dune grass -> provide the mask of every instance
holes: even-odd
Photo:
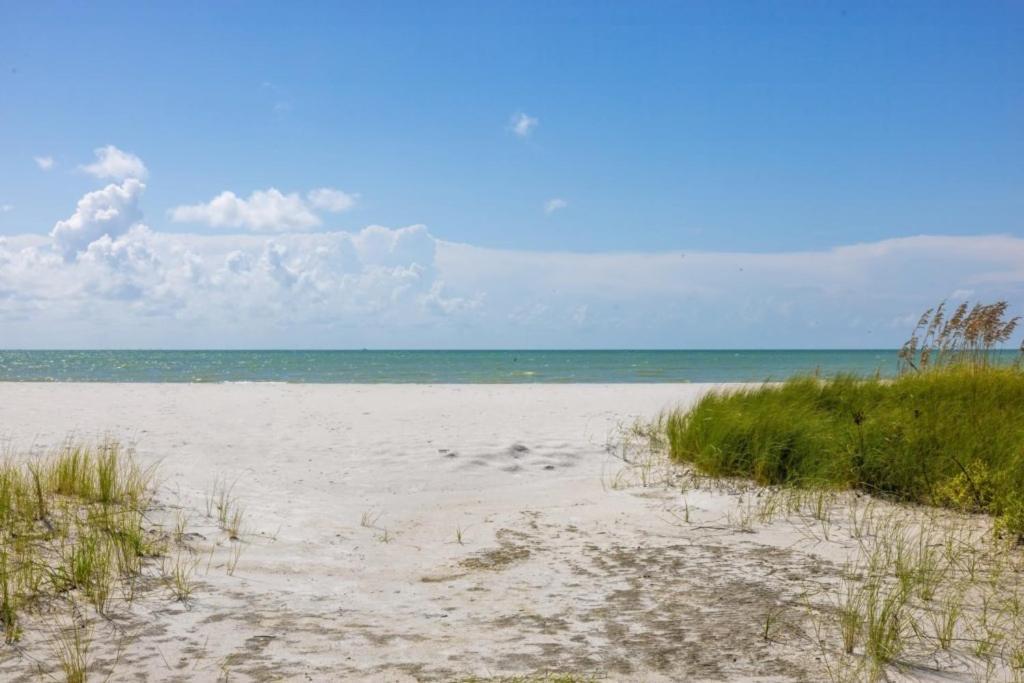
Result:
[[[154,510],[154,472],[139,465],[132,450],[112,438],[93,443],[69,441],[43,457],[9,453],[0,462],[0,629],[8,646],[30,634],[50,644],[50,655],[36,662],[41,676],[55,674],[46,667],[55,667],[65,681],[91,680],[89,652],[94,625],[113,621],[135,600],[138,587],[154,584],[143,571],[174,544],[173,537],[149,519]]]
[[[0,465],[0,617],[7,642],[20,638],[19,616],[23,612],[50,600],[82,598],[103,615],[116,590],[141,572],[142,558],[161,552],[159,542],[147,533],[142,520],[150,504],[151,472],[143,471],[116,441],[105,441],[95,446],[67,444],[50,457],[31,461],[8,459]]]
[[[947,316],[943,306],[926,313],[900,355],[904,371],[894,379],[850,376],[794,378],[784,383],[708,394],[690,411],[670,414],[661,421],[670,458],[691,464],[699,477],[734,482],[743,495],[729,523],[740,532],[793,515],[803,519],[814,542],[854,543],[855,551],[838,584],[824,589],[825,605],[809,600],[811,622],[831,681],[887,680],[894,670],[919,667],[972,673],[978,680],[1024,681],[1024,466],[1024,369],[1020,361],[1009,365],[991,352],[1012,335],[1019,319],[1005,319],[1005,302],[991,305],[959,306]],[[880,514],[875,496],[897,502]],[[849,519],[832,519],[836,502]],[[997,517],[995,523],[983,517],[964,513],[983,513]]]
[[[664,509],[667,520],[700,534],[739,533],[756,535],[768,528],[796,539],[788,547],[831,559],[833,571],[809,573],[790,597],[770,606],[759,617],[761,638],[770,644],[780,643],[812,648],[824,668],[821,679],[839,683],[913,679],[915,673],[938,672],[952,680],[1006,681],[1024,683],[1024,549],[989,516],[963,513],[926,505],[889,501],[854,490],[841,491],[833,484],[759,485],[746,477],[711,477],[690,467],[675,467],[674,475],[654,478],[636,474],[634,470],[655,471],[663,468],[652,459],[669,460],[667,438],[647,438],[666,426],[664,418],[644,429],[626,428],[613,451],[631,472],[615,479],[635,487],[662,486],[679,493]],[[734,498],[724,509],[706,501],[708,495],[725,495]],[[703,500],[692,511],[687,496]],[[779,543],[778,535],[767,543]]]
[[[793,378],[783,384],[707,395],[689,412],[669,415],[665,426],[672,458],[690,463],[707,475],[750,478],[758,483],[837,488],[854,488],[902,500],[1000,516],[1006,530],[1019,536],[1024,534],[1024,372],[1018,367],[976,366],[950,364],[888,380],[850,376]]]

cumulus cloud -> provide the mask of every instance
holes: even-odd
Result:
[[[319,188],[311,191],[307,194],[307,198],[311,206],[316,209],[332,212],[343,212],[349,210],[355,205],[358,195],[349,194],[340,190],[332,188]]]
[[[219,228],[243,228],[256,232],[284,232],[308,230],[322,225],[322,220],[316,211],[343,212],[354,206],[357,196],[332,188],[319,188],[311,191],[304,197],[297,193],[285,194],[273,187],[266,190],[258,190],[251,193],[248,198],[242,198],[230,191],[225,191],[206,203],[178,206],[170,211],[170,218],[177,222],[199,223]]]
[[[544,207],[544,213],[549,215],[564,208],[568,207],[568,203],[566,200],[559,198],[553,198],[545,202]]]
[[[140,158],[134,154],[123,151],[111,144],[94,150],[96,161],[92,164],[80,166],[81,170],[100,179],[106,179],[123,180],[129,178],[145,179],[148,174],[148,170]]]
[[[613,253],[529,252],[482,248],[438,240],[422,224],[398,228],[373,225],[358,231],[218,234],[163,234],[144,226],[139,201],[146,186],[133,177],[83,195],[72,215],[56,224],[49,234],[0,236],[0,313],[6,344],[13,346],[118,346],[537,347],[863,347],[897,347],[920,312],[945,297],[1024,302],[1024,238],[997,235],[961,237],[919,236],[812,251],[769,253],[705,252]],[[281,226],[283,219],[257,220],[246,214],[262,202],[230,196],[220,218],[223,227]],[[281,195],[267,202],[312,204],[306,195]]]
[[[48,171],[55,167],[55,161],[52,157],[48,156],[35,156],[34,160],[39,169],[44,171]]]
[[[130,188],[114,185],[100,191],[106,199],[84,197],[68,231],[57,231],[50,242],[19,235],[0,242],[0,313],[8,343],[32,346],[66,344],[66,329],[82,330],[81,345],[109,343],[88,335],[119,329],[118,343],[132,345],[475,347],[557,346],[568,347],[896,347],[921,311],[951,293],[970,290],[976,299],[1024,301],[1024,239],[1009,237],[916,237],[809,252],[753,254],[719,252],[603,253],[522,252],[488,249],[437,240],[423,225],[395,229],[374,225],[356,232],[202,235],[158,233],[123,215],[120,208],[131,205]]]
[[[530,116],[523,112],[517,112],[510,118],[509,128],[514,134],[522,138],[528,137],[539,124],[539,119],[535,117]]]
[[[28,320],[25,331],[37,346],[66,343],[60,330],[80,325],[119,330],[118,343],[147,344],[140,330],[156,324],[164,345],[196,340],[199,333],[207,343],[268,324],[291,336],[313,328],[394,322],[397,327],[472,310],[474,297],[437,284],[434,238],[421,226],[393,230],[377,226],[354,233],[341,232],[284,234],[268,238],[247,234],[206,236],[158,233],[137,222],[126,230],[105,232],[65,258],[65,234],[47,244],[23,236],[0,244],[0,320]],[[47,344],[42,341],[48,327],[53,336]],[[292,346],[309,343],[294,335]],[[74,234],[76,247],[86,240]],[[233,338],[232,344],[245,344],[244,338]]]
[[[111,184],[100,190],[88,193],[79,200],[75,211],[69,218],[57,222],[50,233],[55,248],[68,261],[96,240],[104,236],[117,237],[142,220],[142,214],[138,202],[145,188],[142,182],[134,178],[130,178],[119,184]]]
[[[304,230],[321,225],[321,220],[310,208],[301,196],[295,193],[284,194],[275,188],[253,191],[248,198],[242,198],[229,191],[224,191],[207,203],[181,206],[171,209],[171,219],[177,222],[187,222],[202,223],[213,227],[244,228],[258,232],[289,231]]]

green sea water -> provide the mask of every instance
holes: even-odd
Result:
[[[893,375],[897,370],[896,350],[752,350],[468,351],[167,351],[133,350],[88,351],[12,350],[0,352],[0,381],[151,382],[282,382],[305,383],[577,383],[722,382],[780,380],[797,374],[818,372],[826,376],[842,372]]]

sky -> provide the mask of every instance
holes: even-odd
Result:
[[[874,348],[898,346],[923,310],[942,301],[1009,299],[1024,313],[1024,3],[579,2],[61,3],[0,1],[0,347],[17,348]]]

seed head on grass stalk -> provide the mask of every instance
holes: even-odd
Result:
[[[931,368],[958,364],[976,368],[985,368],[994,362],[993,351],[1011,338],[1020,321],[1020,316],[1007,318],[1008,302],[999,301],[992,304],[975,303],[972,307],[966,302],[961,303],[947,318],[945,302],[923,313],[909,340],[902,347],[899,354],[901,362],[906,369],[914,371],[923,371]],[[1024,341],[1020,349],[1024,353]]]

